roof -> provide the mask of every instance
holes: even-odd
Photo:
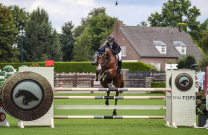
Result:
[[[121,28],[119,28],[120,30],[124,35],[137,52],[140,56],[141,57],[176,57],[180,58],[182,55],[177,50],[174,45],[185,46],[186,46],[186,54],[194,55],[195,56],[197,60],[201,58],[201,52],[199,48],[194,44],[188,33],[184,32],[179,32],[178,28],[160,27],[150,27],[130,26],[124,26]],[[166,54],[161,54],[156,48],[154,44],[154,41],[158,41],[160,45],[166,45]]]

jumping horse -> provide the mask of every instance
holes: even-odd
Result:
[[[112,53],[111,48],[106,48],[104,47],[100,49],[96,49],[98,50],[97,58],[96,77],[96,81],[98,81],[99,80],[101,85],[105,88],[109,88],[109,84],[113,81],[113,85],[117,88],[121,88],[124,87],[123,76],[118,74],[118,69],[117,62],[115,54]],[[109,105],[109,102],[107,98],[104,104]],[[117,115],[116,110],[117,109],[114,109],[113,114],[115,116]],[[118,96],[119,95],[119,91],[116,91],[116,95],[114,96]],[[107,96],[109,96],[110,95],[110,91],[107,91]],[[117,100],[119,99],[115,99],[115,105],[117,105]]]

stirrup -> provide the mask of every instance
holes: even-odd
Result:
[[[120,69],[118,72],[119,75],[123,75],[123,73]]]

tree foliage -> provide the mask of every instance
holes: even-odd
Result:
[[[196,64],[196,60],[194,56],[190,55],[186,55],[182,57],[178,60],[178,67],[177,65],[178,69],[186,68],[187,69],[191,69],[190,65],[195,64]]]
[[[138,26],[145,26],[145,27],[149,24],[145,21],[141,21],[143,22],[139,22],[141,23],[136,25]]]
[[[208,33],[206,33],[206,35],[202,38],[201,42],[200,47],[203,51],[204,53],[208,55]]]
[[[100,15],[93,17],[92,18],[88,20],[89,35],[91,35],[93,40],[92,41],[92,50],[94,51],[103,44],[104,41],[102,41],[107,39],[107,35],[108,37],[112,31],[114,27],[114,22],[116,19],[117,18],[113,18],[105,14],[101,14],[103,15]]]
[[[19,6],[15,5],[13,5],[6,8],[12,13],[13,21],[17,30],[19,31],[15,37],[16,37],[17,47],[20,53],[21,47],[22,34],[21,30],[24,30],[26,25],[29,18],[29,12],[27,12],[26,13],[25,8],[19,8]],[[19,54],[19,58],[20,60],[20,56]]]
[[[12,5],[14,6],[9,6],[8,8],[10,12],[11,12],[13,17],[13,21],[16,26],[17,30],[19,31],[24,29],[29,18],[29,12],[27,12],[26,13],[25,8],[20,8],[16,5]]]
[[[49,17],[47,13],[44,9],[37,8],[37,10],[34,10],[31,14],[27,24],[25,28],[24,47],[24,60],[28,62],[34,62],[43,61],[47,59],[50,59],[56,61],[61,61],[61,57],[62,57],[59,39],[58,35],[56,31],[52,29],[51,23],[49,21]]]
[[[59,38],[62,45],[62,50],[61,48],[63,55],[63,61],[71,61],[73,58],[73,54],[72,54],[74,46],[74,40],[72,30],[74,28],[74,24],[73,26],[72,22],[68,22],[63,25],[65,26],[62,26],[62,34],[59,34]]]
[[[73,34],[74,32],[74,37],[79,37],[84,31],[86,27],[87,29],[88,23],[88,21],[93,17],[100,15],[105,14],[105,8],[103,7],[99,8],[95,8],[91,11],[89,12],[87,17],[85,18],[81,18],[81,25],[78,26],[74,29]]]
[[[91,35],[88,34],[88,29],[86,29],[81,35],[80,37],[75,38],[75,42],[73,52],[74,58],[73,60],[78,62],[83,61],[89,61],[89,60],[92,56],[90,54],[91,45],[92,39]]]
[[[77,44],[79,41],[79,44],[78,45],[84,47],[81,49],[87,48],[86,49],[90,48],[88,49],[90,50],[82,50],[90,55],[90,57],[85,57],[87,58],[91,58],[86,60],[90,60],[93,59],[93,56],[97,48],[101,46],[112,31],[114,27],[114,21],[118,19],[113,17],[108,16],[105,12],[105,8],[101,7],[103,8],[96,8],[91,11],[90,12],[86,18],[82,18],[82,25],[76,28],[75,27],[74,35],[77,35],[74,37],[79,37],[79,39],[76,38]],[[79,36],[79,34],[81,33],[86,33],[82,35],[83,36]],[[79,53],[75,52],[74,55],[76,55]],[[84,39],[86,38],[91,38],[88,40]],[[78,32],[78,28],[80,31]],[[84,41],[88,41],[87,43]],[[76,57],[77,56],[73,57],[76,58]],[[83,46],[88,46],[86,47]],[[83,32],[82,31],[83,29]],[[86,36],[87,35],[89,36]]]
[[[16,42],[15,34],[16,36],[18,33],[18,31],[15,27],[15,23],[14,25],[12,15],[11,13],[6,7],[1,4],[0,5],[0,62],[18,62],[18,60],[17,56],[20,54],[17,49],[14,45]]]
[[[205,66],[208,66],[208,55],[204,53],[203,53],[201,57],[201,58],[198,63],[199,64],[198,68],[199,66],[199,69],[203,70],[207,67]]]
[[[164,27],[174,27],[178,24],[176,23],[187,23],[190,30],[189,33],[195,40],[200,40],[201,38],[201,30],[200,23],[201,22],[197,21],[197,17],[201,15],[200,10],[196,8],[196,6],[191,7],[191,2],[188,0],[168,0],[168,2],[163,4],[162,11],[161,15],[157,12],[153,14],[153,12],[148,18],[148,20],[151,26]]]

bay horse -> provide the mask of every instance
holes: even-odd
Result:
[[[105,88],[109,88],[109,84],[113,81],[113,85],[117,88],[121,88],[124,87],[123,76],[118,74],[118,68],[117,63],[116,56],[112,53],[111,48],[106,48],[104,47],[100,49],[96,49],[98,50],[97,58],[96,77],[96,81],[98,81],[99,80],[101,85]],[[107,98],[104,104],[109,105],[109,102]],[[117,115],[116,110],[117,109],[114,109],[113,114],[115,116]],[[114,96],[118,96],[119,95],[119,91],[116,91],[116,95]],[[107,91],[107,96],[111,95],[110,94],[110,91]],[[119,99],[115,99],[115,105],[117,105],[117,100]],[[100,76],[99,78],[97,77]]]

